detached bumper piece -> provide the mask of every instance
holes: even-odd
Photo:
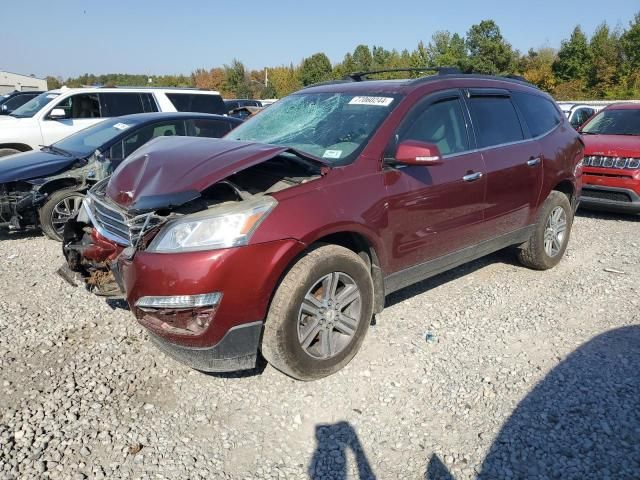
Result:
[[[255,368],[259,343],[263,322],[259,321],[237,326],[230,329],[216,345],[209,347],[191,347],[175,344],[156,334],[149,332],[150,339],[159,349],[174,359],[195,369],[205,372],[229,372],[239,370]]]
[[[640,196],[634,190],[623,188],[588,185],[583,185],[580,201],[580,206],[588,209],[609,211],[623,213],[640,213]]]

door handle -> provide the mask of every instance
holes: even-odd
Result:
[[[532,167],[537,165],[541,162],[541,158],[539,157],[535,157],[537,158],[532,158],[530,159],[526,162],[528,166]]]
[[[484,175],[480,172],[476,172],[474,173],[468,174],[462,177],[464,181],[468,182],[472,182],[481,178]]]

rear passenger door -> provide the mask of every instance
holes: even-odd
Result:
[[[452,90],[428,96],[409,112],[399,129],[387,153],[387,163],[393,164],[393,158],[388,158],[395,150],[395,145],[405,140],[416,140],[437,145],[444,161],[437,165],[403,166],[392,166],[383,172],[387,192],[389,225],[383,235],[387,244],[392,246],[395,272],[460,249],[482,240],[484,197],[485,188],[484,165],[481,154],[475,150],[468,131],[469,120],[459,90]]]
[[[522,121],[512,100],[510,91],[499,89],[468,89],[466,95],[478,147],[486,166],[486,207],[484,211],[485,225],[487,233],[494,237],[512,232],[524,227],[530,223],[530,218],[535,209],[542,184],[542,153],[537,141],[532,139],[527,127]]]

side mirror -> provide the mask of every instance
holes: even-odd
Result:
[[[49,113],[48,118],[54,120],[58,119],[62,119],[66,118],[66,114],[64,109],[60,108],[55,108]]]
[[[395,157],[395,162],[399,164],[416,166],[420,165],[425,166],[442,164],[443,160],[439,149],[435,144],[413,140],[405,140],[397,146]]]

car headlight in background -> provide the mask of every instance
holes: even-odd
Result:
[[[168,222],[153,240],[146,250],[152,252],[165,253],[210,250],[246,245],[259,225],[278,203],[273,197],[265,196],[258,199],[254,199],[216,207],[209,210],[193,214]]]

